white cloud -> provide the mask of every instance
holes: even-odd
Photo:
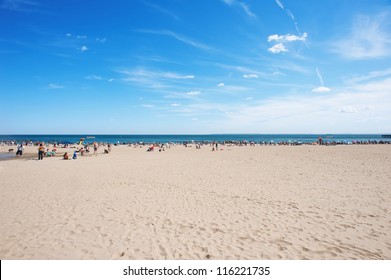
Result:
[[[202,92],[198,91],[190,91],[186,93],[187,95],[194,96],[198,95]]]
[[[372,15],[361,15],[356,17],[351,29],[350,33],[345,35],[331,44],[332,45],[331,50],[339,54],[345,58],[354,60],[359,59],[373,59],[390,56],[391,54],[391,35],[390,31],[391,23],[391,11],[386,11],[381,13]]]
[[[283,44],[284,43],[280,43],[276,44],[272,47],[267,50],[271,52],[274,53],[288,52],[288,51]]]
[[[108,40],[105,38],[98,38],[100,37],[96,38],[96,41],[100,43],[104,43]]]
[[[358,86],[353,88],[342,88],[333,90],[334,94],[318,95],[300,95],[280,97],[272,97],[255,102],[244,103],[234,107],[226,107],[224,118],[218,123],[214,123],[221,131],[239,133],[249,133],[253,132],[264,133],[384,133],[384,131],[391,131],[391,116],[389,112],[391,107],[391,96],[389,92],[391,85],[391,79],[385,80]]]
[[[350,106],[346,106],[348,107],[341,108],[339,111],[339,112],[344,113],[356,113],[358,112],[357,108]]]
[[[81,52],[84,52],[88,50],[89,49],[85,46],[82,46],[80,49]]]
[[[79,35],[78,34],[77,39],[87,39],[87,36],[85,35]]]
[[[178,107],[182,105],[179,103],[173,103],[169,106],[176,107]]]
[[[73,35],[71,33],[67,33],[66,35],[67,37],[71,37]]]
[[[247,74],[249,75],[246,74],[242,76],[244,77],[242,78],[251,78],[249,79],[254,78],[258,78],[258,75],[254,74]]]
[[[382,81],[372,81],[365,84],[357,84],[352,86],[352,89],[363,92],[389,92],[389,91],[391,87],[391,78],[387,78]]]
[[[267,42],[281,42],[277,44],[267,50],[273,53],[288,52],[288,50],[283,43],[289,43],[297,41],[301,41],[305,42],[308,36],[308,35],[305,31],[302,36],[298,36],[290,34],[282,35],[275,34],[268,36]]]
[[[245,98],[245,100],[249,101],[253,100],[253,97],[249,97]]]
[[[45,88],[50,89],[63,89],[64,87],[65,86],[53,83],[51,83]]]
[[[280,35],[276,34],[268,36],[268,42],[274,41],[281,42],[286,42],[301,41],[305,41],[308,36],[308,35],[305,31],[302,36],[290,35],[292,34]]]
[[[107,81],[112,82],[115,80],[112,78]]]
[[[330,88],[322,86],[312,89],[313,92],[319,93],[330,92],[331,90]]]
[[[102,77],[97,75],[88,75],[90,76],[86,76],[85,79],[92,80],[102,80]]]
[[[373,79],[377,78],[391,75],[391,68],[388,68],[388,69],[377,71],[373,71],[369,73],[366,75],[352,78],[348,80],[347,79],[347,83],[357,83]]]
[[[224,87],[226,85],[224,83],[220,83],[216,86],[219,87]]]
[[[168,72],[164,72],[160,74],[162,76],[160,77],[171,79],[193,79],[196,77],[193,75],[181,75],[176,73]]]
[[[196,77],[193,75],[184,75],[172,72],[158,71],[149,70],[141,69],[137,69],[139,70],[135,70],[129,71],[128,70],[118,71],[122,74],[124,74],[128,77],[142,77],[154,79],[193,79]]]

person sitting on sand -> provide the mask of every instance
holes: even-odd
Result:
[[[69,153],[65,152],[63,158],[64,160],[68,160],[69,159],[68,154]]]
[[[147,152],[151,152],[154,151],[154,146],[150,146],[147,151]]]

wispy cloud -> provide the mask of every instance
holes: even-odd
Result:
[[[243,78],[249,79],[254,78],[258,78],[258,75],[254,74],[247,74],[243,75]]]
[[[281,98],[276,97],[272,97],[256,102],[243,103],[231,108],[225,115],[225,119],[218,123],[218,127],[223,131],[246,132],[262,131],[262,133],[359,133],[363,131],[370,133],[377,133],[391,130],[391,117],[389,113],[389,108],[391,108],[391,96],[388,91],[391,86],[391,79],[388,79],[347,89],[345,88],[340,88],[333,94],[307,96],[309,95],[299,95]],[[323,126],[318,126],[320,122]]]
[[[55,84],[56,83],[51,83],[45,88],[48,89],[63,89],[64,87],[63,85]]]
[[[100,37],[96,38],[96,42],[103,43],[105,43],[107,40],[107,38],[98,38]]]
[[[138,0],[145,5],[150,7],[156,10],[161,13],[165,14],[175,19],[175,20],[179,20],[179,17],[174,13],[168,10],[163,8],[160,6],[153,3],[147,2],[148,1]]]
[[[81,52],[84,52],[88,50],[89,49],[85,46],[82,46],[80,49]]]
[[[141,104],[140,106],[144,108],[155,108],[155,105],[149,104]]]
[[[346,106],[348,107],[344,107],[339,110],[339,112],[344,113],[356,113],[358,112],[357,108],[350,106]]]
[[[243,2],[239,2],[239,4],[248,16],[252,17],[256,17],[256,15],[252,12],[247,4]]]
[[[290,10],[286,9],[286,12],[290,18],[294,21],[295,21],[295,16],[293,14]]]
[[[275,1],[280,8],[283,9],[284,9],[284,6],[281,1],[277,0],[275,0]]]
[[[375,59],[390,56],[391,54],[391,33],[389,32],[391,25],[391,12],[389,11],[384,11],[378,14],[370,15],[357,15],[354,21],[350,33],[346,34],[341,38],[332,43],[332,47],[331,50],[336,52],[345,58],[354,60],[365,59]]]
[[[0,6],[0,8],[14,11],[21,12],[31,12],[38,11],[38,9],[40,6],[37,2],[29,0],[4,0]]]
[[[295,26],[296,31],[300,34],[301,34],[301,32],[299,26],[293,13],[288,9],[287,10],[281,0],[275,0],[276,4],[283,10],[286,12],[286,13],[290,18],[294,24]]]
[[[208,50],[212,50],[213,48],[205,44],[198,42],[194,40],[181,35],[169,30],[136,30],[137,32],[146,33],[152,34],[169,36],[174,38],[186,44],[199,49]]]
[[[256,14],[252,12],[248,4],[244,2],[235,0],[222,0],[224,3],[230,6],[236,6],[241,7],[242,10],[250,17],[256,18]]]
[[[219,87],[224,87],[226,85],[224,83],[220,83],[216,86]]]
[[[349,84],[359,83],[362,82],[374,79],[379,78],[386,76],[391,76],[391,68],[390,68],[382,70],[374,71],[369,72],[367,75],[360,76],[348,79],[346,82]]]
[[[318,67],[317,66],[316,71],[317,75],[320,82],[321,86],[313,89],[312,91],[318,93],[322,93],[331,91],[330,90],[330,88],[324,86],[324,81],[322,76],[320,72]]]
[[[246,73],[251,73],[252,75],[256,75],[259,77],[265,77],[270,75],[271,74],[260,71],[256,70],[256,68],[254,67],[250,67],[243,65],[235,65],[220,63],[212,63],[213,66],[217,66],[224,69],[227,69],[239,72],[243,75],[249,75]],[[232,77],[232,73],[231,74],[230,72],[229,77]]]
[[[190,91],[185,94],[192,96],[196,96],[202,93],[199,91]]]
[[[235,1],[236,0],[221,0],[228,5],[232,5]]]
[[[322,87],[324,86],[324,81],[322,76],[320,72],[318,67],[316,67],[316,72],[319,79]]]
[[[176,88],[179,83],[184,83],[188,80],[192,80],[196,77],[193,75],[179,74],[179,73],[164,71],[159,71],[141,68],[126,70],[122,70],[116,71],[123,76],[122,81],[130,83],[136,84],[143,87],[150,88],[160,89],[167,88]]]
[[[85,79],[92,80],[102,80],[102,77],[97,75],[89,75],[85,77]]]

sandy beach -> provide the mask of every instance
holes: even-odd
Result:
[[[0,161],[0,259],[391,259],[391,145],[308,146],[257,146],[253,147],[221,146],[221,150],[213,153],[207,145],[198,150],[194,147],[173,146],[164,152],[146,152],[146,148],[115,146],[110,154],[104,154],[101,147],[98,156],[79,156],[77,160],[63,160],[59,157],[36,159],[37,147],[26,147],[24,158]],[[4,153],[11,147],[3,146],[0,151]]]

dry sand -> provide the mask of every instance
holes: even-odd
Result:
[[[146,153],[146,148],[114,147],[111,155],[102,154],[65,161],[58,157],[41,160],[25,159],[0,161],[0,259],[391,259],[391,145],[370,145],[366,146],[338,146],[332,147],[306,146],[290,147],[278,146],[232,147],[222,146],[223,150],[213,153],[208,146],[199,150],[177,146],[163,152]],[[35,152],[37,147],[27,147],[26,152]],[[0,147],[0,152],[8,151],[8,147]]]

